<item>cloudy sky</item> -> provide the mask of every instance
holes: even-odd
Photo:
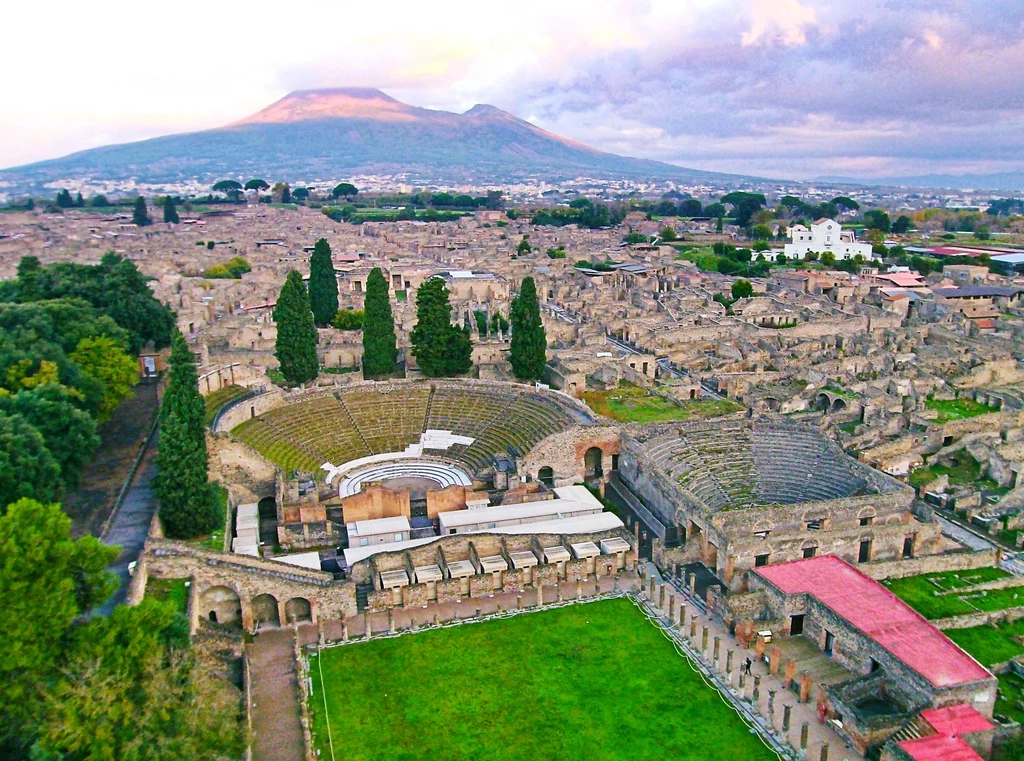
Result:
[[[496,105],[557,133],[615,153],[663,160],[695,168],[805,179],[826,175],[873,177],[941,172],[992,172],[1024,169],[1024,0],[520,0],[514,3],[446,2],[266,2],[262,0],[153,3],[110,1],[100,4],[55,0],[49,3],[15,3],[5,10],[5,70],[0,101],[0,168],[100,145],[219,126],[251,114],[294,89],[370,85],[413,105],[461,111],[481,102]]]

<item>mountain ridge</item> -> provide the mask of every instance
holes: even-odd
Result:
[[[499,183],[537,177],[552,180],[592,177],[596,179],[629,179],[738,182],[749,178],[685,168],[671,164],[607,153],[545,130],[495,106],[478,103],[462,114],[408,105],[374,88],[328,88],[293,91],[256,113],[219,128],[100,147],[0,171],[0,180],[12,187],[36,188],[71,178],[98,181],[132,180],[158,185],[245,175],[291,182],[313,182],[369,174],[401,175],[415,181]]]

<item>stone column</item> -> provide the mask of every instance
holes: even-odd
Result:
[[[800,684],[799,699],[801,703],[805,703],[809,702],[812,683],[811,676],[807,670],[801,673]]]
[[[538,582],[537,589],[537,607],[542,607],[544,603],[543,600],[543,585]]]
[[[784,687],[787,688],[791,685],[795,677],[796,671],[796,660],[790,660],[785,663],[784,676],[782,682]]]
[[[686,606],[680,598],[677,614],[677,620],[676,624],[678,628],[682,628],[684,623],[685,616],[686,610]]]
[[[791,706],[787,704],[783,708],[783,715],[782,732],[788,732],[790,728],[791,716]]]
[[[755,703],[759,700],[760,690],[761,675],[754,675],[753,682],[753,696],[752,698]]]
[[[771,648],[770,655],[769,670],[772,675],[777,675],[779,671],[781,658],[781,649],[778,645]]]
[[[721,640],[720,636],[715,636],[713,639],[713,661],[718,662],[720,657],[720,646]]]
[[[728,649],[726,655],[726,660],[725,669],[727,674],[731,676],[733,668],[733,660],[734,652],[732,649]]]
[[[342,619],[342,641],[347,642],[349,638],[349,632],[347,620]]]
[[[776,690],[770,689],[768,691],[767,713],[767,717],[771,725],[774,726],[774,722],[775,700]]]
[[[364,636],[369,639],[372,635],[372,626],[370,613],[368,610],[364,612]]]
[[[709,638],[709,627],[703,625],[702,630],[701,653],[706,654],[708,646]]]
[[[389,609],[388,612],[388,631],[392,633],[395,631],[395,621],[394,617],[393,610]]]
[[[819,757],[820,761],[828,761],[829,755],[829,743],[824,743],[821,748]]]
[[[666,585],[662,584],[659,589],[658,596],[658,608],[663,611],[666,603]]]
[[[691,596],[696,596],[695,586],[696,582],[696,574],[689,574],[688,584],[689,592]]]
[[[675,595],[669,592],[668,599],[668,619],[670,624],[674,621],[675,613]]]
[[[743,696],[744,688],[745,688],[746,676],[745,672],[741,669],[738,676],[738,688],[740,692],[741,697]]]
[[[697,631],[697,626],[698,620],[696,614],[692,614],[690,620],[690,633],[689,638],[693,643],[696,639]]]
[[[583,598],[582,597],[582,581],[577,581],[576,590],[576,595],[577,599]]]
[[[654,598],[656,581],[652,575],[648,582],[648,596],[653,604]]]
[[[756,639],[755,650],[755,660],[760,661],[762,660],[765,652],[766,646],[765,640],[762,636],[758,635]]]
[[[804,721],[801,725],[800,738],[800,750],[806,751],[808,743],[809,729],[809,723]]]

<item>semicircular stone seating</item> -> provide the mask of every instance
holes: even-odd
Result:
[[[359,493],[364,483],[404,478],[419,478],[434,481],[441,488],[455,485],[472,486],[472,479],[462,469],[443,463],[415,460],[396,460],[377,464],[346,474],[338,483],[338,493],[341,498]]]
[[[428,453],[459,461],[472,473],[488,467],[494,454],[511,452],[523,456],[543,439],[578,422],[560,401],[523,389],[502,385],[489,386],[449,383],[361,386],[299,401],[276,408],[235,427],[230,434],[285,469],[317,472],[324,463],[339,465],[363,457],[401,451],[418,441],[425,430],[440,430],[475,439],[472,444],[459,444]]]

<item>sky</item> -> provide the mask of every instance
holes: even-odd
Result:
[[[693,168],[796,179],[830,176],[875,177],[1024,170],[1024,1],[1014,0],[520,0],[514,3],[442,2],[355,3],[338,0],[143,3],[114,0],[99,4],[53,0],[49,3],[16,3],[4,9],[6,73],[0,82],[0,168],[103,145],[220,126],[252,114],[293,90],[321,87],[374,86],[412,105],[458,111],[487,102],[564,136],[610,152],[665,161]]]

